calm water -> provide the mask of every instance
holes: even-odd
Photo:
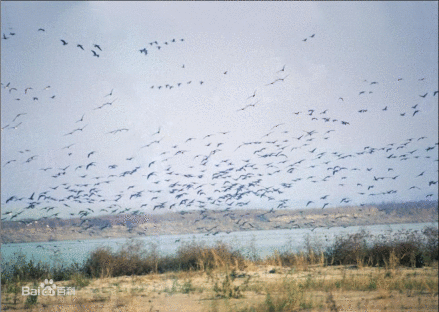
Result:
[[[313,231],[309,229],[300,229],[257,231],[233,232],[229,234],[221,233],[214,236],[202,234],[171,235],[151,236],[136,239],[144,244],[147,249],[154,245],[157,247],[157,251],[162,255],[174,254],[181,245],[185,243],[197,242],[204,243],[209,246],[221,241],[249,256],[254,255],[262,257],[272,254],[276,249],[280,252],[287,250],[299,251],[305,248],[305,237],[309,235],[311,242],[325,247],[333,243],[336,236],[357,233],[363,229],[375,236],[394,234],[400,231],[422,231],[426,226],[439,227],[436,222],[423,223],[363,226],[322,228],[318,228]],[[13,261],[20,254],[25,255],[27,259],[46,262],[52,265],[61,264],[81,263],[89,256],[90,252],[99,247],[109,247],[116,251],[128,241],[125,237],[121,239],[104,239],[83,241],[79,240],[70,241],[5,244],[1,245],[2,266],[8,262]]]

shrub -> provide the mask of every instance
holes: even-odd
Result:
[[[359,233],[354,234],[350,234],[345,237],[337,236],[334,245],[326,249],[326,257],[332,260],[330,262],[336,265],[347,264],[356,264],[360,261],[364,261],[367,257],[367,250],[368,252],[367,242],[366,238],[369,238],[369,234],[363,230]]]

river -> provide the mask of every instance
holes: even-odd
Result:
[[[219,242],[227,243],[234,250],[239,250],[244,256],[255,256],[263,258],[272,254],[275,250],[282,252],[288,250],[298,252],[305,249],[307,235],[312,244],[325,248],[333,243],[337,236],[357,233],[363,229],[375,237],[382,235],[389,235],[401,232],[420,232],[427,227],[438,228],[438,223],[434,222],[418,223],[363,226],[339,227],[308,229],[292,229],[257,231],[252,231],[225,233],[218,233],[217,235],[195,234],[150,236],[135,239],[145,244],[146,249],[153,248],[161,255],[170,255],[175,253],[182,244],[194,242],[211,246]],[[61,264],[68,265],[75,262],[82,263],[89,255],[93,251],[100,247],[109,247],[115,251],[128,242],[126,238],[119,239],[78,240],[66,241],[3,244],[1,247],[2,267],[16,260],[19,255],[23,255],[28,259],[45,262],[52,266]]]

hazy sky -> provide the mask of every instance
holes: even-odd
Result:
[[[16,218],[53,216],[65,217],[89,208],[98,214],[130,208],[146,213],[175,209],[220,209],[239,207],[277,209],[369,204],[383,201],[438,200],[437,182],[438,98],[438,27],[438,2],[109,2],[1,2],[1,148],[1,195],[2,217],[5,221],[22,211]]]

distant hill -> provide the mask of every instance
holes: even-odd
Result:
[[[396,203],[388,203],[359,207],[343,207],[337,208],[292,210],[282,209],[276,210],[248,209],[199,210],[172,212],[157,214],[135,215],[112,215],[89,218],[59,219],[60,218],[33,220],[7,221],[2,221],[1,238],[3,243],[35,242],[40,241],[58,241],[62,240],[137,237],[153,235],[203,233],[207,235],[213,235],[218,232],[228,232],[255,230],[310,228],[341,226],[346,227],[364,225],[409,223],[438,222],[438,202],[428,201],[420,201],[418,202]]]

